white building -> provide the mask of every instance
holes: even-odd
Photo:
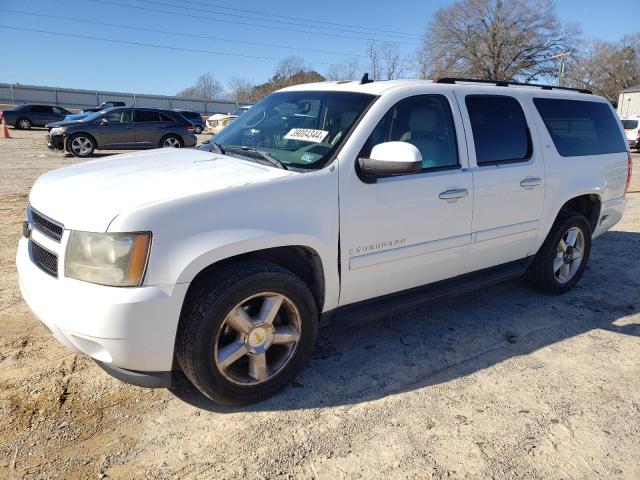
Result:
[[[619,96],[617,109],[618,115],[622,118],[633,116],[640,116],[640,85],[636,85],[636,86],[628,88],[622,91]]]

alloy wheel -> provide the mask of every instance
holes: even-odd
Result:
[[[73,153],[79,156],[83,156],[87,155],[91,152],[92,148],[92,143],[90,139],[86,137],[80,136],[74,138],[71,144],[71,149]]]
[[[583,261],[585,245],[585,239],[584,234],[580,228],[576,227],[572,227],[563,235],[558,244],[556,251],[556,256],[554,260],[553,268],[556,279],[560,284],[565,284],[571,280],[579,269]]]
[[[180,148],[181,146],[180,142],[177,138],[173,137],[169,137],[164,140],[163,145],[164,148]]]
[[[283,295],[271,292],[264,292],[247,298],[238,304],[227,314],[216,335],[214,346],[214,363],[219,372],[230,382],[243,386],[260,384],[269,380],[279,373],[291,360],[297,348],[301,334],[301,317],[297,307],[290,299]]]
[[[29,120],[25,119],[23,119],[19,121],[19,125],[20,129],[29,129],[31,125]]]

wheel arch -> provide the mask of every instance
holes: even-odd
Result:
[[[591,227],[592,232],[596,230],[600,214],[602,202],[599,194],[593,192],[574,196],[567,200],[558,211],[555,217],[556,220],[565,214],[571,212],[582,214],[588,221]]]
[[[191,281],[186,296],[197,289],[202,282],[232,264],[245,261],[257,260],[269,262],[277,265],[290,271],[302,279],[309,288],[314,297],[318,311],[322,311],[325,300],[325,273],[321,257],[315,249],[304,245],[285,245],[249,251],[224,258],[208,265],[197,272]]]
[[[100,145],[95,135],[85,131],[79,131],[77,132],[73,132],[66,137],[65,142],[65,151],[69,152],[68,147],[68,142],[71,138],[80,134],[84,135],[91,138],[95,145],[95,149],[100,149]]]

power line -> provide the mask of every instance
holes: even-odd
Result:
[[[297,51],[304,51],[316,53],[357,57],[364,57],[364,55],[351,53],[330,51],[300,47],[294,47],[282,45],[257,42],[228,39],[216,37],[154,29],[143,27],[137,27],[97,21],[87,20],[83,18],[71,17],[34,13],[8,9],[0,9],[0,12],[5,12],[23,15],[77,22],[85,24],[90,24],[125,29],[135,31],[142,31],[180,36],[226,42],[268,47],[287,49]]]
[[[348,27],[363,30],[368,30],[381,33],[395,33],[407,36],[413,36],[421,38],[422,34],[403,32],[355,25],[324,21],[319,19],[314,19],[277,14],[269,12],[251,10],[247,9],[240,9],[214,3],[206,3],[213,7],[226,10],[244,12],[275,17],[279,18],[295,20],[306,22],[312,22],[344,27]],[[187,0],[175,0],[185,4],[192,4],[192,2]]]
[[[256,59],[278,61],[282,60],[282,58],[235,53],[180,47],[139,42],[130,41],[70,33],[66,33],[8,25],[4,25],[0,24],[0,29],[5,29],[35,33],[47,34],[61,37],[78,38],[132,46],[145,47],[177,51],[181,51],[193,53],[200,53],[224,56]],[[342,65],[341,63],[323,62],[314,61],[309,63],[331,66],[338,66]],[[407,71],[415,71],[412,69],[404,68]]]
[[[315,32],[306,30],[302,30],[285,27],[280,27],[261,25],[233,20],[223,20],[215,17],[191,14],[182,12],[180,13],[154,8],[137,6],[106,0],[88,0],[96,3],[112,5],[145,11],[151,11],[175,16],[180,15],[186,17],[198,19],[204,19],[215,22],[222,23],[229,23],[274,30],[279,30],[316,35],[320,35],[326,37],[328,33]],[[359,37],[332,33],[331,36],[335,37],[362,40],[376,42],[381,40],[375,38]],[[416,43],[404,42],[393,40],[389,43],[417,46],[421,46]]]
[[[374,35],[377,33],[351,30],[333,26],[329,26],[302,24],[298,22],[294,22],[282,20],[277,20],[261,18],[253,16],[229,13],[224,13],[224,15],[237,18],[241,18],[251,20],[256,20],[262,22],[269,22],[301,27],[310,28],[321,30],[338,31],[348,33]],[[137,0],[138,2],[143,3],[162,6],[177,9],[187,8],[180,5],[158,1],[146,0]],[[405,40],[416,40],[416,38],[411,38],[413,36],[402,33],[391,33],[389,32],[384,35],[399,38]],[[205,12],[210,13],[212,9],[208,8],[199,8],[193,6],[198,5],[204,6],[201,4],[196,4],[189,2],[188,10],[193,11]]]

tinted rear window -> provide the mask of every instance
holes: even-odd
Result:
[[[191,119],[199,119],[201,115],[195,112],[191,112],[181,111],[180,114],[185,117]]]
[[[522,161],[528,158],[530,150],[529,138],[525,116],[519,103],[515,98],[508,96],[482,95],[468,95],[465,100],[471,123],[478,165]]]
[[[534,103],[543,120],[559,154],[565,157],[625,152],[627,148],[626,141],[622,136],[615,118],[611,110],[607,104],[599,102],[561,99],[535,98]]]
[[[638,127],[639,121],[637,120],[622,120],[623,127],[626,129],[634,129]]]

